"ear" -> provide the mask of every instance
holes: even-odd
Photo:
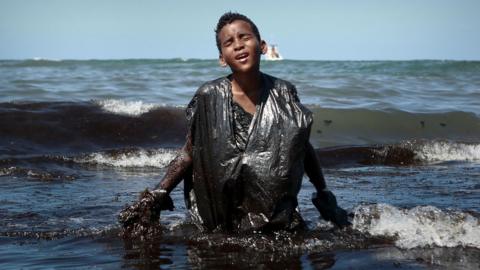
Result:
[[[221,67],[226,67],[227,65],[227,63],[226,63],[224,58],[222,54],[220,54],[219,57],[219,63]]]
[[[261,54],[266,54],[268,49],[268,47],[267,43],[263,40],[261,40],[260,45]]]

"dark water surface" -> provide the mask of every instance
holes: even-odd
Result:
[[[263,63],[266,72],[295,82],[302,100],[316,114],[311,138],[322,163],[329,188],[336,194],[340,205],[353,213],[353,228],[338,230],[322,220],[309,199],[314,190],[306,177],[299,195],[299,208],[309,227],[307,232],[292,235],[287,233],[242,235],[203,234],[190,224],[183,201],[182,184],[173,193],[176,210],[162,213],[160,232],[146,240],[120,238],[117,214],[124,205],[135,200],[146,187],[152,188],[162,177],[168,164],[184,141],[185,125],[183,109],[200,83],[226,73],[209,60],[174,60],[59,61],[42,60],[0,61],[0,229],[0,269],[153,269],[164,268],[251,269],[480,269],[480,100],[480,64],[476,62],[432,61],[384,61],[362,62],[288,61]]]

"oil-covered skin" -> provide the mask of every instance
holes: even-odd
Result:
[[[174,206],[172,199],[165,190],[156,190],[150,191],[147,189],[141,193],[138,201],[122,210],[118,218],[123,227],[122,235],[126,237],[143,237],[156,232],[158,227],[160,215],[160,211],[165,210],[173,210]]]

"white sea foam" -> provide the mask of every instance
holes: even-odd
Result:
[[[159,105],[149,103],[145,103],[142,101],[127,101],[112,99],[108,99],[106,100],[100,100],[95,102],[104,110],[113,113],[117,114],[133,116],[138,116],[148,112],[155,108]]]
[[[5,176],[10,175],[15,171],[15,167],[11,167],[7,168],[1,168],[0,171],[0,176]]]
[[[63,60],[59,59],[54,59],[39,57],[35,57],[31,59],[34,61],[47,61],[56,62],[60,62]]]
[[[384,204],[376,204],[374,205],[360,206],[355,209],[355,216],[353,222],[354,228],[365,233],[369,233],[373,235],[396,237],[396,245],[402,248],[409,248],[433,246],[448,247],[459,247],[457,246],[480,248],[480,223],[479,219],[467,213],[456,211],[444,211],[432,206],[420,206],[410,209],[400,209],[390,205]]]
[[[122,153],[112,153],[104,152],[94,153],[74,159],[75,162],[88,164],[112,166],[115,167],[152,167],[161,168],[166,167],[172,159],[176,157],[177,151],[165,149],[149,150],[138,149],[133,151],[129,151]]]
[[[432,142],[429,142],[422,145],[417,149],[415,151],[416,155],[423,160],[435,162],[440,161],[480,161],[480,144],[474,144],[458,143],[442,141],[436,141]]]
[[[70,217],[69,220],[77,224],[80,224],[84,222],[85,220],[84,218],[80,217]]]

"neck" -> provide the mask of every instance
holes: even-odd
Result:
[[[234,89],[234,90],[242,92],[248,96],[250,96],[254,95],[258,93],[261,86],[261,72],[257,71],[252,74],[253,73],[236,73],[232,74],[232,85]]]

